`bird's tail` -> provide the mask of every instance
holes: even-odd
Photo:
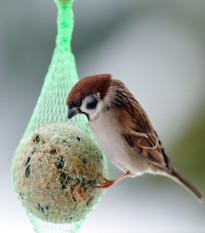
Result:
[[[202,201],[202,196],[200,192],[189,182],[182,176],[179,173],[172,165],[171,168],[169,172],[168,173],[171,178],[183,186],[189,191],[196,197],[201,201]]]

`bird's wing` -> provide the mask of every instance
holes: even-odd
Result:
[[[125,104],[126,102],[125,106],[122,106],[121,111],[120,118],[122,119],[120,123],[122,137],[129,147],[133,148],[142,156],[150,162],[160,167],[165,169],[169,169],[169,164],[168,159],[165,153],[161,142],[158,136],[154,130],[150,121],[144,110],[138,102],[128,90],[127,90],[120,94],[120,91],[118,91],[119,97],[122,101],[122,97]],[[119,100],[116,104],[120,104]],[[123,120],[126,119],[126,121]]]
[[[122,135],[124,139],[124,140],[128,145],[136,150],[136,152],[142,156],[150,162],[158,166],[165,168],[169,168],[168,159],[166,155],[162,146],[160,145],[158,136],[155,133],[147,135],[148,134],[142,133],[136,133],[136,131],[131,132],[127,133],[124,132]]]

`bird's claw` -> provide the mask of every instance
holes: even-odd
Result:
[[[94,185],[94,187],[99,188],[107,188],[111,186],[115,183],[115,180],[108,180],[106,179],[104,183],[98,183]]]

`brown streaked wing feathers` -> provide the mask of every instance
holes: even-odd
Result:
[[[158,166],[163,167],[167,167],[167,162],[166,164],[165,158],[161,150],[159,150],[158,144],[157,140],[155,145],[152,144],[152,140],[149,139],[153,137],[153,136],[146,138],[142,136],[135,136],[135,135],[131,133],[132,134],[128,134],[130,139],[131,140],[133,141],[136,152],[142,156],[146,159]],[[126,136],[128,137],[127,134]],[[140,154],[139,152],[140,150]]]
[[[155,165],[168,170],[168,160],[164,152],[163,146],[159,142],[159,138],[154,130],[150,121],[144,110],[138,102],[125,86],[121,82],[117,80],[111,80],[115,82],[114,84],[119,86],[118,94],[125,104],[126,105],[121,107],[121,111],[119,115],[120,127],[122,131],[122,135],[123,139],[130,147],[135,149],[136,152]],[[126,121],[123,120],[126,119]]]

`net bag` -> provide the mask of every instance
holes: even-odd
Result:
[[[73,86],[78,80],[74,57],[71,51],[71,39],[73,27],[73,23],[72,0],[55,0],[58,10],[57,24],[58,32],[55,51],[38,100],[29,123],[13,157],[11,169],[11,177],[13,188],[26,211],[27,214],[34,227],[35,231],[39,233],[44,232],[48,233],[53,232],[76,232],[88,214],[99,201],[105,191],[95,187],[95,184],[104,182],[102,177],[107,177],[107,165],[106,160],[96,143],[87,123],[86,116],[77,116],[71,120],[67,120],[67,110],[66,101],[68,94]]]

